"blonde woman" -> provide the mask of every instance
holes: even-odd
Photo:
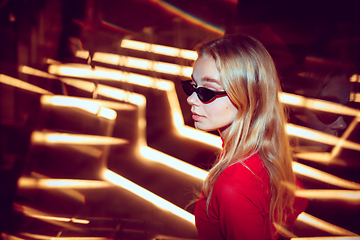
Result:
[[[183,81],[182,85],[185,92],[188,96],[187,101],[191,108],[192,116],[196,128],[201,130],[208,131],[218,130],[223,142],[223,151],[210,170],[208,176],[204,182],[201,195],[196,204],[194,212],[199,239],[276,239],[278,235],[274,226],[285,226],[294,219],[293,209],[294,195],[282,183],[294,184],[295,178],[292,168],[292,160],[289,143],[285,129],[286,120],[283,107],[278,100],[278,94],[280,87],[276,69],[271,57],[261,43],[251,37],[235,35],[236,36],[225,36],[219,39],[202,44],[197,47],[198,57],[193,66],[192,81]]]

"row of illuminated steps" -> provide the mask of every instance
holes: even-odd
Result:
[[[146,126],[147,122],[146,109],[151,102],[142,94],[126,91],[117,87],[119,83],[134,86],[140,93],[143,88],[161,92],[167,102],[170,122],[166,127],[170,133],[163,135],[171,139],[164,139],[174,143],[184,141],[203,142],[198,144],[199,148],[206,146],[208,151],[218,149],[221,143],[219,137],[199,132],[192,128],[184,125],[183,119],[173,82],[136,73],[126,72],[110,68],[76,64],[57,64],[50,64],[48,73],[24,66],[18,70],[30,75],[42,76],[46,79],[55,79],[67,85],[89,94],[89,98],[77,98],[53,96],[48,91],[44,91],[21,81],[2,75],[1,79],[3,83],[30,90],[46,95],[41,97],[41,104],[53,108],[64,108],[77,109],[92,114],[106,123],[107,128],[100,134],[95,135],[57,132],[50,132],[38,131],[33,133],[32,138],[33,144],[57,146],[62,145],[85,154],[93,154],[97,159],[101,159],[95,169],[103,169],[94,175],[93,179],[99,177],[102,181],[91,180],[87,183],[79,182],[70,178],[53,180],[53,185],[46,185],[46,178],[35,178],[31,175],[19,180],[20,188],[42,187],[53,188],[62,181],[63,188],[88,188],[93,183],[103,187],[104,180],[128,190],[147,200],[151,199],[161,207],[166,206],[170,212],[192,224],[194,220],[192,215],[168,201],[130,181],[119,174],[106,168],[108,164],[108,157],[112,150],[112,146],[123,145],[127,139],[131,147],[129,160],[136,158],[145,159],[144,164],[148,164],[148,161],[155,161],[165,167],[163,173],[173,171],[190,176],[189,184],[196,184],[207,176],[205,171],[190,164],[185,161],[147,146],[146,130],[151,126]],[[359,184],[308,167],[295,162],[294,169],[298,175],[318,181],[329,183],[345,190],[307,190],[297,191],[296,194],[302,197],[350,202],[358,201]],[[92,63],[96,61],[120,65],[126,65],[133,68],[142,66],[152,71],[161,71],[161,65],[166,69],[176,66],[157,63],[152,63],[148,60],[142,60],[110,54],[100,53],[93,56]],[[359,149],[358,144],[342,139],[327,136],[321,133],[289,124],[287,128],[289,134],[299,137],[309,138],[334,145],[336,149],[346,148]],[[280,99],[288,104],[317,109],[327,107],[332,110],[336,107],[336,112],[354,116],[354,122],[357,123],[358,111],[353,109],[322,102],[320,107],[318,101],[284,93]],[[343,235],[350,236],[355,234],[345,229],[328,223],[307,214],[302,214],[298,220],[304,224],[317,228],[329,235]],[[136,112],[132,134],[125,140],[114,137],[112,133],[118,125],[117,120],[122,118],[122,112]],[[336,152],[332,153],[301,153],[303,158],[316,161],[331,162],[336,156]],[[190,76],[185,70],[189,68],[179,66],[177,70],[174,68],[166,73],[174,72],[178,75]],[[88,99],[91,97],[106,99],[110,101]],[[125,116],[123,126],[128,129]],[[151,51],[152,47],[148,47],[145,51]],[[121,114],[115,109],[122,109]],[[141,182],[140,177],[134,181]],[[154,188],[154,192],[162,192]],[[72,180],[71,184],[66,180]]]

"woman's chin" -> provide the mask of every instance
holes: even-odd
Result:
[[[209,128],[200,124],[196,122],[195,123],[194,125],[197,130],[205,131],[206,132],[210,132],[215,131],[218,129],[210,128]]]

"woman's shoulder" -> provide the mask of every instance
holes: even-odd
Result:
[[[255,154],[241,162],[237,162],[226,168],[220,176],[216,183],[222,185],[234,186],[235,185],[247,185],[245,186],[253,185],[257,185],[260,183],[267,185],[268,179],[268,174],[264,165],[259,155],[260,154]]]
[[[247,159],[243,162],[238,162],[226,168],[215,183],[214,185],[213,192],[215,198],[218,203],[230,202],[231,204],[233,198],[237,199],[236,202],[240,199],[244,199],[243,202],[249,202],[249,204],[259,206],[257,207],[263,206],[268,201],[268,197],[270,193],[270,186],[268,174],[258,154],[255,154]]]
[[[239,161],[231,165],[225,169],[222,175],[228,176],[239,177],[243,177],[249,175],[254,175],[254,174],[258,176],[265,172],[266,172],[265,166],[264,166],[259,154],[254,154],[242,161]]]

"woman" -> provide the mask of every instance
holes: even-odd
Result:
[[[350,78],[354,73],[352,66],[341,63],[335,60],[319,57],[310,56],[305,58],[303,71],[301,75],[291,79],[292,82],[301,81],[296,92],[308,98],[323,100],[343,105],[347,105],[349,102],[352,89]],[[347,127],[347,121],[350,117],[343,116],[327,112],[310,110],[306,108],[292,107],[292,111],[291,114],[293,117],[292,121],[296,124],[328,134],[339,138]],[[299,138],[298,143],[297,151],[306,151],[329,152],[332,150],[332,146],[322,143]]]
[[[187,101],[191,107],[192,117],[197,129],[208,131],[218,130],[223,142],[223,151],[210,170],[208,176],[204,182],[201,195],[195,207],[195,219],[200,239],[276,239],[278,235],[274,226],[285,226],[289,221],[289,215],[293,210],[292,206],[294,198],[293,194],[283,183],[294,184],[295,178],[292,169],[292,160],[288,138],[284,128],[286,122],[283,107],[278,100],[279,82],[274,64],[269,54],[259,42],[251,37],[235,35],[221,38],[201,45],[197,47],[198,57],[193,66],[192,81],[182,81],[183,88],[188,97]]]

